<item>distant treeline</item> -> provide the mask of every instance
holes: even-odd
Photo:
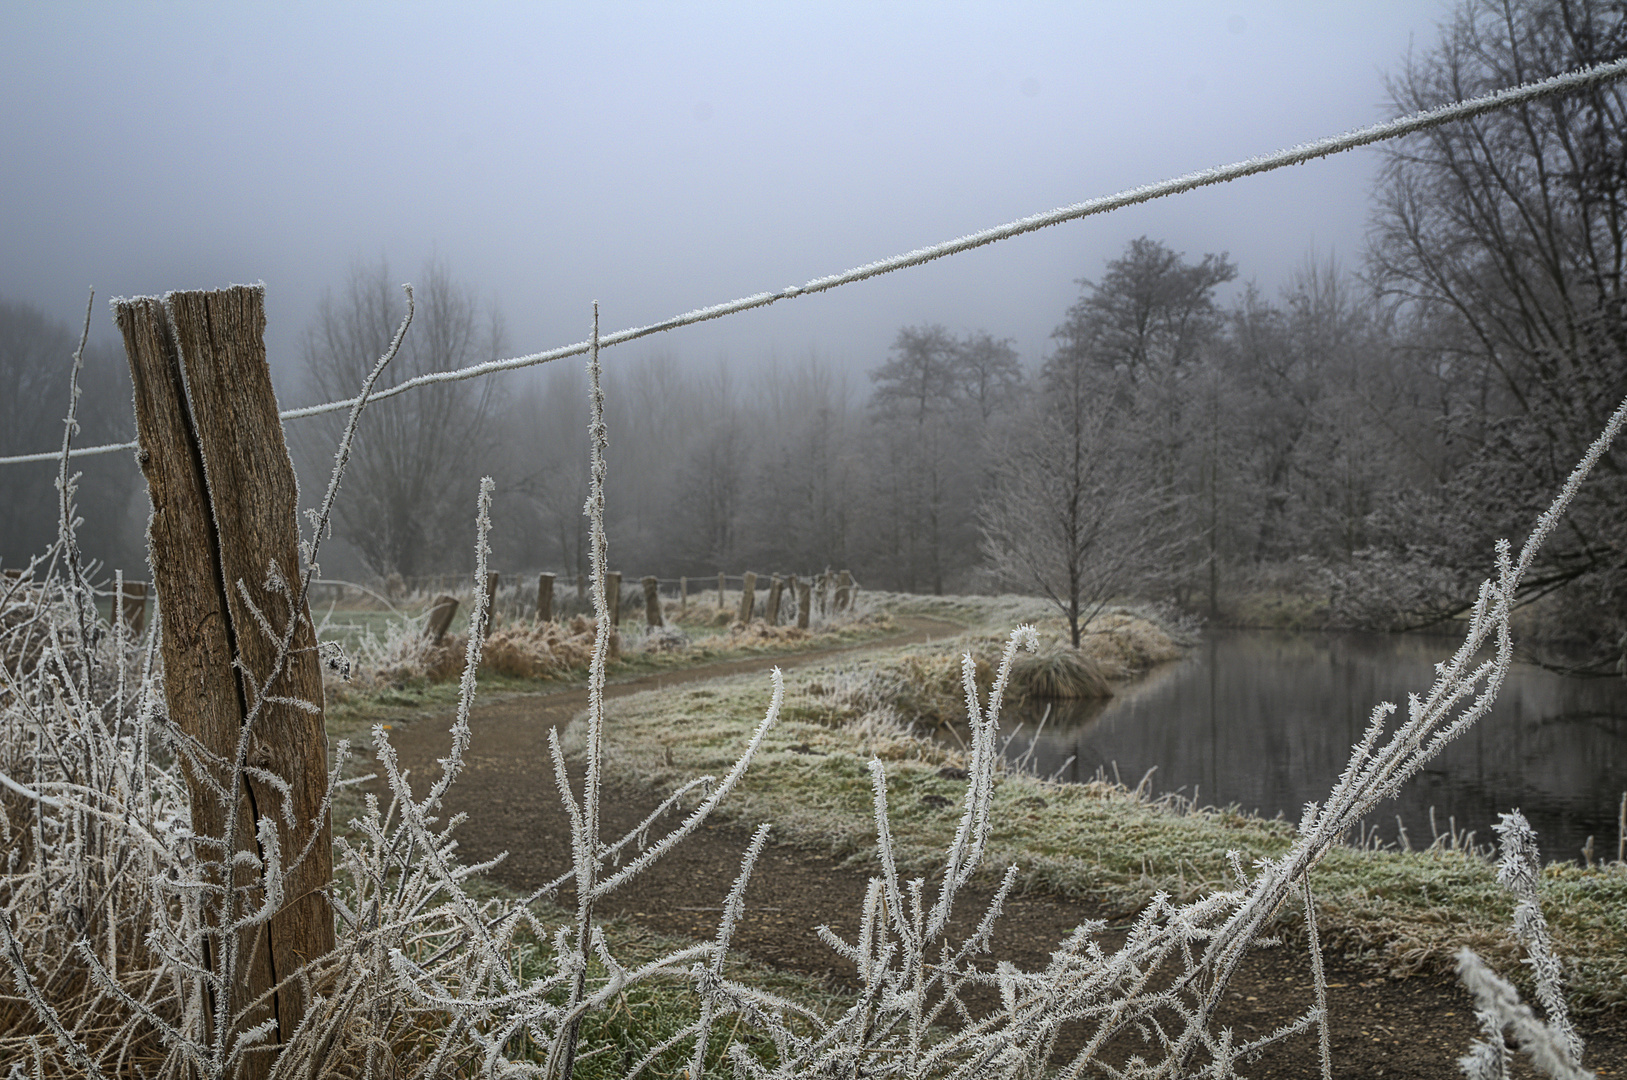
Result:
[[[1108,591],[1134,591],[1219,616],[1247,616],[1246,596],[1302,597],[1317,621],[1384,628],[1428,625],[1463,611],[1490,570],[1497,538],[1518,542],[1626,391],[1627,96],[1610,86],[1435,129],[1389,146],[1360,273],[1312,258],[1278,295],[1232,285],[1241,270],[1220,254],[1189,257],[1160,241],[1141,237],[1082,282],[1077,304],[1060,313],[1048,354],[1021,358],[996,330],[910,325],[861,365],[811,360],[700,370],[666,354],[607,353],[608,525],[614,563],[667,577],[746,567],[847,567],[868,587],[937,592],[1017,588],[1085,602]],[[414,578],[470,565],[477,477],[496,476],[495,560],[505,567],[586,569],[587,391],[580,365],[567,360],[529,376],[442,385],[374,405],[365,421],[335,527],[348,546],[324,571]],[[1626,19],[1597,13],[1584,25],[1543,16],[1552,5],[1466,5],[1436,51],[1415,55],[1389,85],[1397,113],[1581,65],[1627,49]],[[1596,664],[1613,665],[1627,644],[1627,453],[1612,448],[1529,581],[1534,628],[1589,644]],[[70,331],[25,306],[0,303],[0,452],[33,451],[60,442]],[[362,267],[324,302],[303,341],[308,400],[349,397],[391,336],[403,304],[383,264]],[[417,278],[418,318],[387,383],[504,354],[502,323],[437,263]],[[131,461],[87,461],[80,499],[85,549],[114,566],[138,566],[144,497]],[[50,467],[0,469],[0,558],[12,565],[50,540],[57,515]],[[89,359],[80,440],[129,438],[129,388],[116,355]],[[337,432],[333,418],[293,426],[307,488],[314,491]]]

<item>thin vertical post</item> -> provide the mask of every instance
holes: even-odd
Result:
[[[642,580],[646,611],[647,626],[651,628],[660,628],[664,626],[659,595],[659,578],[652,576],[644,576]]]
[[[782,592],[784,583],[780,575],[775,574],[772,578],[771,586],[765,608],[765,622],[770,626],[777,625]]]
[[[747,571],[743,576],[743,585],[742,596],[737,619],[742,623],[749,623],[752,617],[755,599],[754,594],[754,588],[757,574]]]
[[[553,600],[555,575],[551,573],[541,573],[539,577],[537,597],[537,622],[546,623],[553,620]]]
[[[425,635],[436,645],[442,644],[459,605],[457,598],[448,594],[440,594],[432,601],[426,622]]]
[[[119,615],[132,637],[139,637],[143,634],[145,627],[148,587],[148,583],[142,582],[124,581],[118,603]]]

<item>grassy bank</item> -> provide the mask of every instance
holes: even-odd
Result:
[[[868,760],[886,762],[893,834],[905,873],[925,873],[938,865],[959,819],[964,786],[952,771],[966,764],[960,751],[910,732],[911,719],[932,721],[955,691],[940,676],[957,670],[959,649],[969,646],[983,661],[994,659],[991,636],[974,633],[957,642],[891,651],[860,664],[798,670],[788,681],[781,718],[725,812],[742,823],[775,822],[776,837],[870,866],[876,856]],[[1018,864],[1024,884],[1105,903],[1127,915],[1160,890],[1183,899],[1235,884],[1226,852],[1241,851],[1243,867],[1286,851],[1295,835],[1292,823],[1250,817],[1234,809],[1195,808],[1133,792],[1116,783],[1054,784],[1009,771],[999,783],[988,868]],[[1380,972],[1449,971],[1455,950],[1467,944],[1504,972],[1525,971],[1510,933],[1514,901],[1495,881],[1495,867],[1476,854],[1440,847],[1420,852],[1335,848],[1312,875],[1325,940]],[[616,703],[608,729],[607,767],[626,779],[662,787],[701,773],[726,771],[767,707],[769,680],[756,676],[716,681],[697,688],[632,696]],[[1576,1006],[1593,1009],[1627,1002],[1627,868],[1554,865],[1543,875],[1541,898]],[[909,700],[884,701],[887,686],[915,687]],[[1298,917],[1284,914],[1284,929],[1292,935]]]

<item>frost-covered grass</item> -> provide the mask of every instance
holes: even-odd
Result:
[[[349,680],[329,676],[326,715],[328,730],[335,737],[356,737],[369,723],[448,713],[458,704],[466,637],[452,636],[438,649],[423,639],[421,620],[385,616],[369,634],[352,639],[351,652],[356,667]],[[651,674],[756,657],[789,655],[863,643],[897,633],[898,626],[886,612],[870,610],[829,622],[807,634],[788,627],[769,628],[759,621],[745,627],[735,624],[697,635],[689,626],[668,626],[663,632],[625,625],[606,664],[607,683],[623,682]],[[511,659],[494,661],[487,651],[479,672],[481,699],[585,687],[589,681],[592,640],[590,633],[570,650],[551,649],[539,664],[523,662],[537,653],[527,639],[538,634],[535,623],[499,624],[493,636],[500,647],[513,642]]]
[[[1255,817],[1231,808],[1194,808],[1174,800],[1159,800],[1111,780],[1068,785],[1007,770],[996,784],[988,863],[1019,866],[1019,882],[1135,912],[1160,891],[1184,902],[1235,884],[1227,852],[1238,849],[1245,861],[1282,856],[1298,835],[1294,823]],[[836,668],[801,672],[787,687],[781,718],[725,815],[740,821],[773,820],[777,837],[863,865],[874,863],[877,842],[870,819],[870,758],[886,761],[896,857],[902,873],[928,872],[940,857],[957,819],[932,803],[956,797],[963,784],[939,773],[966,764],[965,750],[910,734],[903,724],[878,726],[873,711],[832,705],[831,685],[852,673]],[[1453,971],[1458,948],[1468,944],[1503,971],[1519,971],[1517,945],[1507,936],[1515,902],[1497,882],[1497,867],[1482,855],[1451,847],[1445,836],[1430,850],[1407,852],[1335,845],[1316,868],[1316,894],[1323,916],[1322,930],[1338,947],[1391,974]],[[744,735],[743,711],[762,695],[762,677],[741,676],[678,692],[640,694],[617,701],[607,752],[609,766],[625,779],[661,787],[684,775],[720,768]],[[1578,1005],[1588,1009],[1627,1001],[1627,867],[1602,866],[1590,871],[1565,862],[1546,869],[1539,892]],[[924,665],[919,646],[876,661],[876,668],[918,671]]]

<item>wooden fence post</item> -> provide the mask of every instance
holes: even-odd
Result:
[[[718,606],[720,610],[726,609],[725,594],[725,574],[720,572],[718,576]]]
[[[539,578],[537,600],[537,622],[546,623],[551,621],[553,617],[553,595],[555,575],[550,573],[540,573]]]
[[[122,593],[117,602],[119,615],[132,637],[139,637],[144,633],[148,590],[148,582],[134,582],[126,580],[122,585]]]
[[[810,598],[811,586],[810,582],[801,582],[798,588],[798,600],[797,627],[805,630],[809,628],[809,623],[811,602]]]
[[[791,574],[787,576],[786,589],[786,602],[792,606],[798,606],[798,602],[799,584],[797,575]],[[791,618],[788,612],[787,619]]]
[[[576,577],[576,599],[579,606],[585,602],[591,606],[591,602],[588,598],[588,593],[585,575],[579,572]]]
[[[680,576],[680,611],[687,610],[687,577]]]
[[[664,626],[659,595],[659,581],[657,577],[645,575],[642,579],[646,610],[647,625],[651,628],[660,628]]]
[[[219,974],[231,951],[239,961],[224,989],[234,1030],[208,1032],[217,1045],[249,1027],[273,1021],[268,1047],[289,1039],[305,1013],[308,986],[295,974],[306,963],[333,951],[334,917],[321,890],[332,880],[330,814],[322,807],[328,771],[321,671],[307,605],[293,605],[301,572],[294,471],[287,451],[264,351],[264,288],[240,286],[220,291],[179,293],[118,301],[115,309],[132,373],[140,464],[151,494],[150,555],[163,626],[162,649],[169,720],[203,751],[179,755],[190,796],[192,830],[222,846],[200,845],[200,881],[231,887],[204,905],[206,923],[214,932],[207,960]],[[269,817],[286,860],[310,847],[304,860],[284,877],[284,903],[265,925],[242,928],[232,944],[221,927],[252,913],[264,898],[250,859],[259,859],[256,824]],[[273,1064],[271,1052],[248,1053],[236,1076],[261,1077]],[[246,744],[246,764],[283,778],[287,793],[232,767]],[[253,727],[245,737],[246,712],[263,693]],[[264,633],[250,603],[268,620],[277,637]],[[273,699],[298,700],[317,707],[313,713]],[[226,836],[228,815],[236,805],[236,835]],[[290,652],[281,651],[281,638],[292,625]]]
[[[830,612],[829,602],[830,584],[831,575],[828,570],[820,573],[817,580],[817,603],[822,614],[828,616]]]
[[[621,584],[622,576],[621,572],[606,572],[605,581],[611,626],[619,628],[621,596]]]
[[[845,569],[838,572],[835,599],[835,608],[838,612],[847,610],[851,603],[852,581],[851,573]]]
[[[768,626],[777,626],[782,591],[784,583],[781,577],[777,574],[772,576],[772,581],[765,609],[765,620]]]
[[[749,623],[752,617],[755,599],[754,592],[756,573],[746,572],[743,576],[743,587],[741,601],[738,612],[738,620],[742,623]]]
[[[426,622],[425,635],[436,645],[442,644],[459,605],[459,600],[448,594],[442,594],[435,597],[431,604]]]

